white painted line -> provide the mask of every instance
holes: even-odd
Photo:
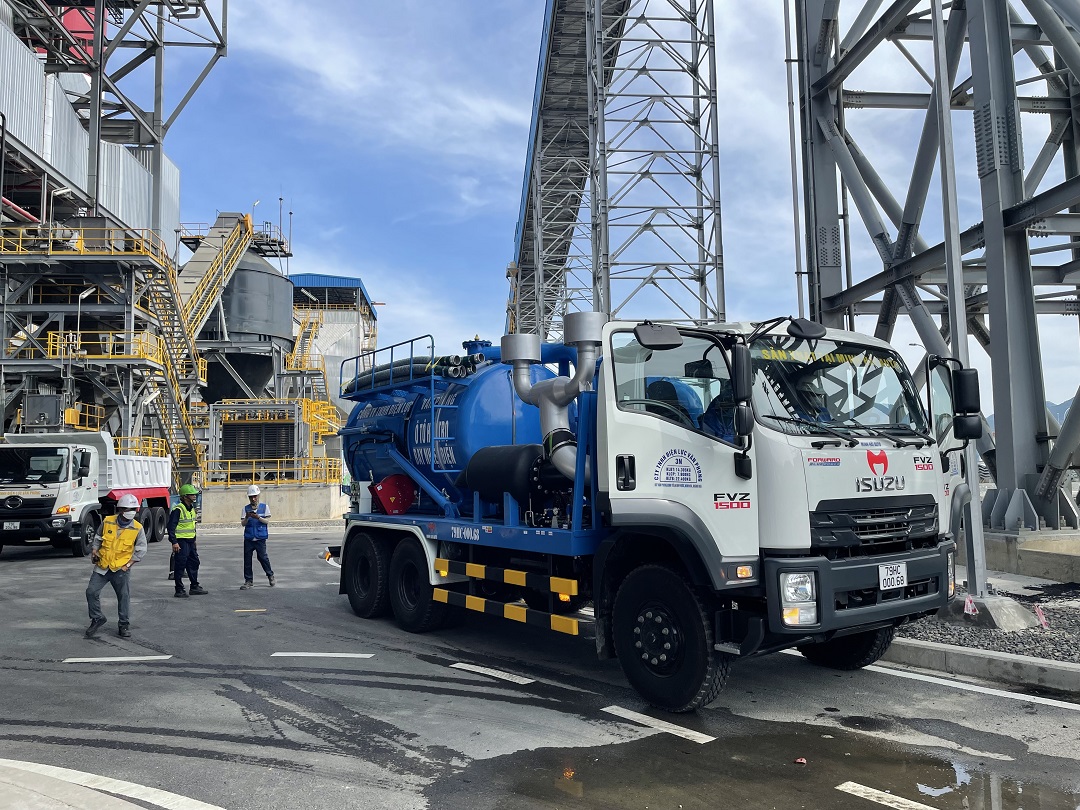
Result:
[[[72,784],[145,802],[169,810],[223,810],[223,808],[162,790],[106,777],[69,769],[29,762],[0,759],[0,765],[19,770],[35,773]]]
[[[157,656],[137,656],[115,657],[98,657],[72,658],[64,659],[61,663],[109,663],[132,662],[162,661],[171,659],[172,655],[161,655]]]
[[[264,613],[268,610],[264,608],[262,609],[235,609],[234,612],[241,613]]]
[[[947,678],[932,676],[891,667],[876,665],[871,665],[864,668],[865,670],[901,678],[939,685],[960,690],[999,697],[1027,703],[1034,703],[1072,711],[1080,712],[1080,704],[1057,700],[1040,696],[1014,692],[987,687]],[[784,654],[801,655],[797,650],[782,650]]]
[[[368,659],[372,658],[373,654],[346,653],[324,652],[276,652],[271,654],[271,657],[295,657],[318,658]]]
[[[878,803],[897,810],[936,810],[931,806],[910,800],[852,782],[846,782],[835,787],[837,790]]]
[[[660,731],[670,733],[700,744],[704,744],[715,740],[717,738],[697,732],[617,706],[610,706],[602,709],[602,711]]]
[[[535,680],[489,668],[461,662],[449,665],[453,668],[464,670],[523,685],[535,682]]]

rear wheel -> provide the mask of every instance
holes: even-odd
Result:
[[[153,535],[153,515],[151,507],[143,507],[138,513],[136,519],[142,527],[148,542],[153,542],[155,539]]]
[[[167,533],[166,529],[168,520],[168,510],[164,507],[156,506],[151,508],[152,537],[148,535],[150,542],[158,542],[165,539]]]
[[[388,541],[363,533],[354,536],[347,547],[343,578],[346,592],[353,611],[362,618],[376,618],[386,615],[390,609],[389,574],[391,546]]]
[[[894,628],[888,627],[872,631],[839,637],[823,643],[800,646],[798,650],[808,660],[817,665],[833,669],[849,671],[866,667],[881,658],[891,644],[894,636]]]
[[[73,538],[71,542],[71,551],[73,556],[78,557],[85,557],[91,555],[93,540],[100,526],[100,518],[97,512],[91,512],[84,517],[82,524],[82,530],[80,538]]]
[[[436,629],[441,626],[446,616],[446,604],[435,601],[432,587],[429,581],[427,557],[416,539],[408,538],[399,542],[392,555],[389,572],[390,600],[394,615],[399,625],[408,632],[421,633]]]
[[[703,601],[682,574],[664,566],[646,565],[631,572],[618,588],[613,608],[613,636],[617,655],[628,681],[649,703],[672,712],[692,711],[713,701],[722,689],[729,673],[731,656],[714,651],[710,616]]]

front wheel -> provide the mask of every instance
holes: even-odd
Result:
[[[390,607],[389,580],[390,544],[385,540],[362,532],[353,537],[347,546],[343,574],[345,589],[354,612],[362,618],[377,618],[387,614]]]
[[[862,668],[874,663],[886,652],[894,637],[894,627],[887,627],[872,631],[839,637],[823,643],[800,646],[796,649],[808,660],[817,665],[833,669],[848,671]]]
[[[429,580],[427,558],[417,540],[409,538],[399,542],[392,555],[389,572],[390,600],[394,615],[400,627],[408,632],[421,633],[436,629],[441,626],[446,616],[446,604],[435,601],[432,587]]]
[[[97,512],[90,512],[83,519],[81,536],[78,538],[72,538],[71,545],[71,552],[74,557],[85,557],[91,555],[93,540],[98,530],[99,525],[99,517]]]
[[[628,681],[649,703],[671,712],[687,712],[708,704],[717,697],[726,682],[730,670],[731,656],[714,651],[711,618],[702,600],[682,574],[664,566],[646,565],[631,572],[621,584],[615,598],[612,617],[615,650]]]

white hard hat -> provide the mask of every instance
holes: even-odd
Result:
[[[247,497],[257,496],[261,494],[261,490],[258,486],[253,484],[248,487],[247,492]]]
[[[128,493],[123,495],[119,500],[117,505],[119,510],[138,509],[140,504],[138,499],[132,494]]]

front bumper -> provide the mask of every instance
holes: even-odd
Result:
[[[37,542],[42,538],[55,539],[67,539],[73,536],[72,526],[70,516],[60,515],[47,518],[38,518],[24,519],[8,518],[0,523],[0,545],[20,545]],[[8,528],[14,524],[18,528]]]
[[[836,633],[867,626],[893,623],[945,607],[950,602],[948,583],[948,554],[955,551],[955,542],[945,539],[934,548],[880,556],[830,560],[824,557],[766,558],[763,566],[767,592],[768,626],[771,635],[794,637]],[[781,572],[812,571],[817,573],[818,597],[818,625],[787,626],[782,622],[779,586]],[[907,565],[909,585],[902,589],[883,591],[879,590],[878,565],[904,561]]]

